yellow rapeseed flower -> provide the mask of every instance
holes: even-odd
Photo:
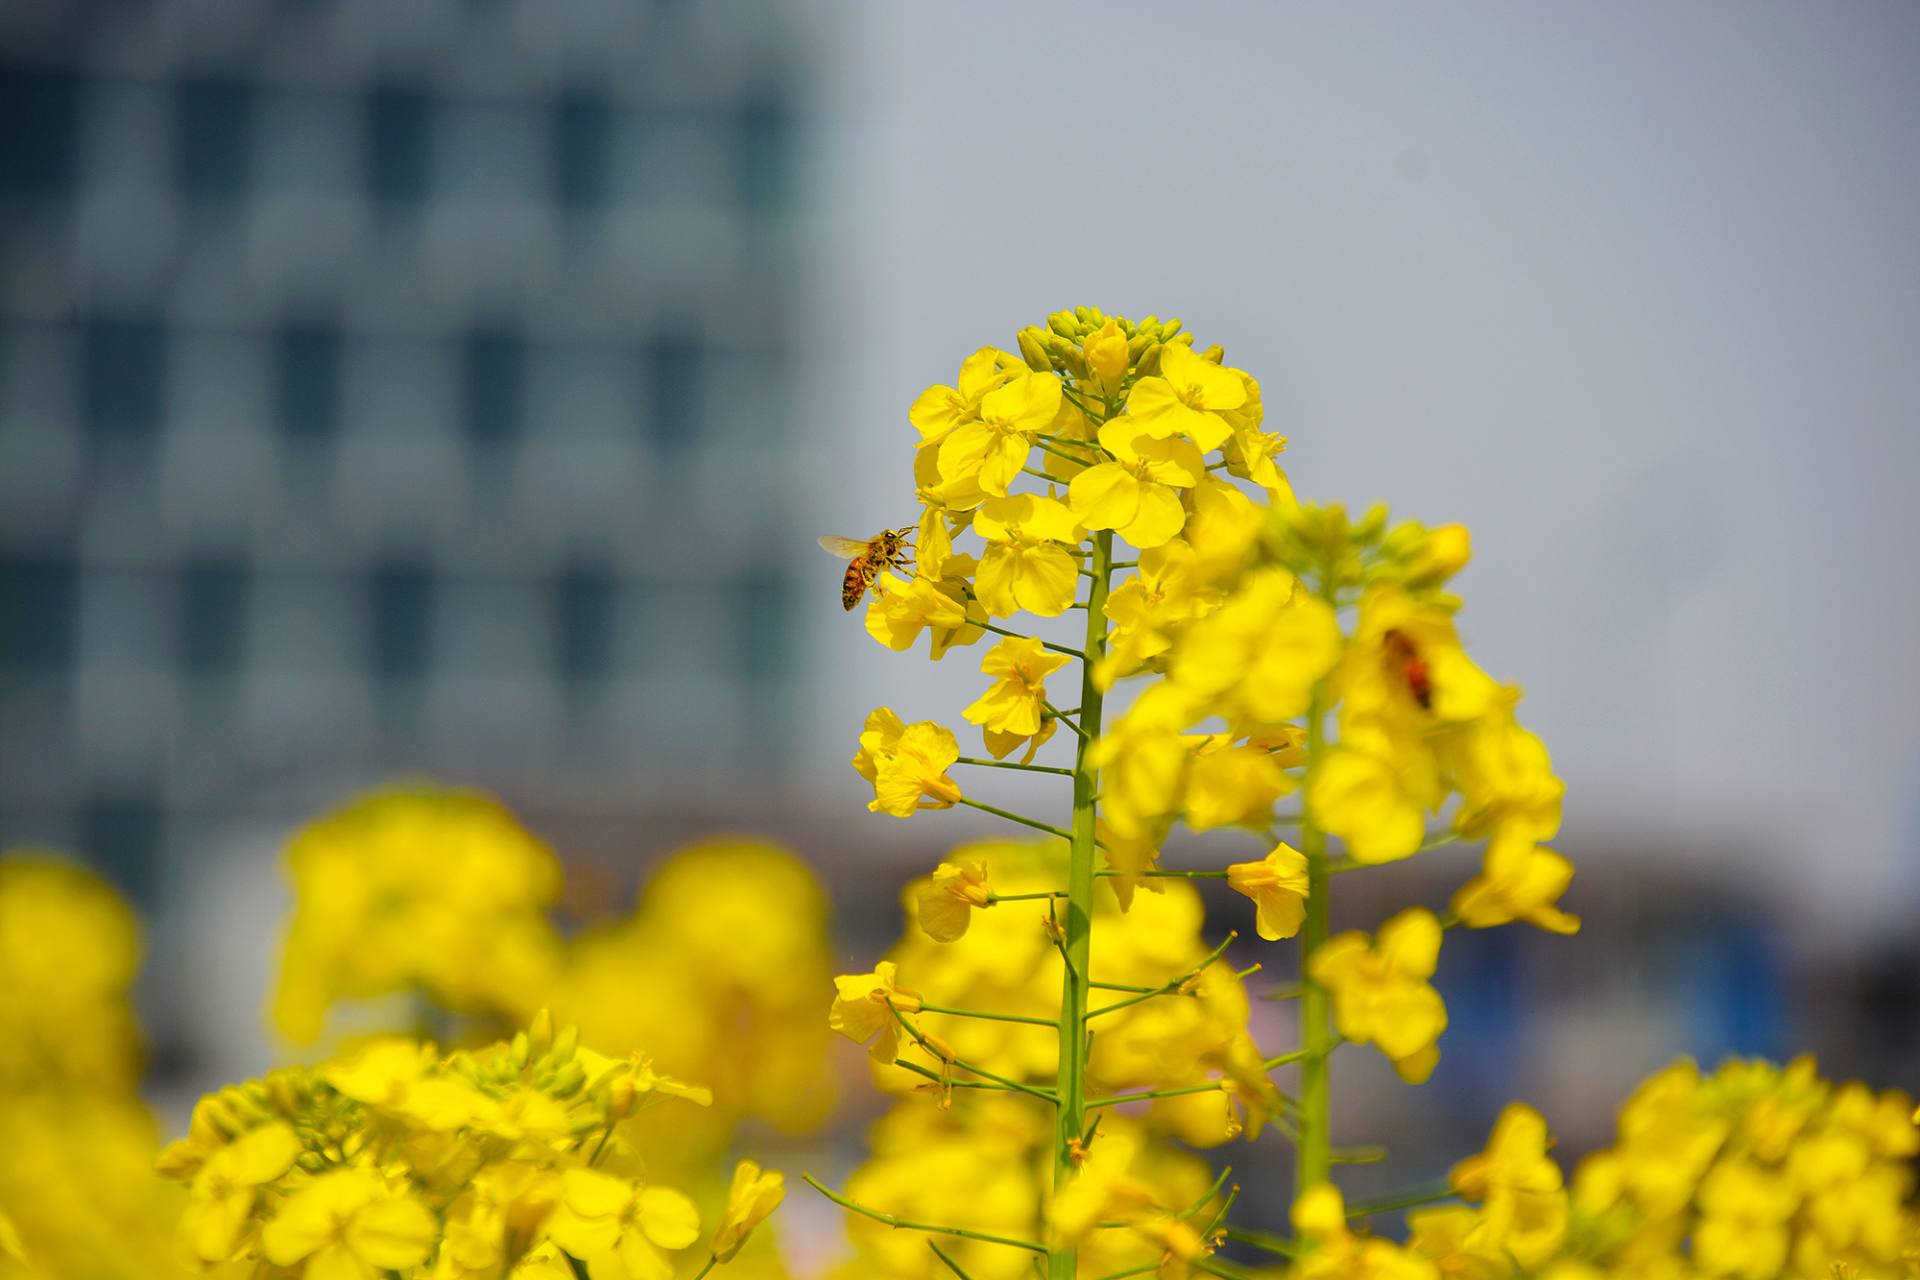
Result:
[[[1504,1108],[1483,1152],[1457,1163],[1449,1173],[1449,1183],[1462,1198],[1482,1204],[1480,1224],[1467,1242],[1474,1250],[1509,1255],[1528,1271],[1538,1267],[1558,1250],[1567,1231],[1568,1207],[1561,1170],[1548,1156],[1549,1138],[1546,1122],[1536,1110],[1518,1102]]]
[[[1169,344],[1163,348],[1157,375],[1138,378],[1129,396],[1125,416],[1139,432],[1161,438],[1177,434],[1191,439],[1204,452],[1219,448],[1233,433],[1233,427],[1222,414],[1243,408],[1247,400],[1247,386],[1239,372],[1221,367],[1180,344]]]
[[[276,1121],[242,1135],[207,1158],[193,1178],[189,1200],[182,1214],[180,1232],[194,1258],[209,1265],[234,1259],[246,1237],[246,1231],[262,1184],[273,1182],[285,1174],[302,1151],[301,1144],[291,1128]]]
[[[725,1214],[712,1244],[712,1256],[721,1262],[729,1261],[735,1256],[755,1227],[773,1213],[784,1197],[784,1175],[777,1171],[765,1171],[753,1160],[741,1160],[736,1166],[730,1186]]]
[[[880,707],[869,715],[851,766],[875,785],[875,797],[868,809],[904,818],[923,808],[949,808],[961,798],[960,788],[945,772],[959,757],[958,743],[951,731],[928,720],[906,725],[890,708]]]
[[[1295,578],[1284,569],[1267,569],[1254,574],[1224,603],[1190,625],[1170,658],[1170,680],[1190,697],[1202,698],[1243,728],[1274,725],[1298,717],[1307,709],[1314,686],[1339,659],[1342,640],[1333,610],[1323,602],[1297,590]]]
[[[393,1191],[375,1170],[354,1167],[338,1169],[315,1178],[280,1204],[261,1232],[261,1251],[268,1261],[281,1268],[304,1264],[304,1274],[312,1280],[379,1280],[388,1271],[410,1268],[425,1262],[441,1232],[433,1212],[413,1195]]]
[[[995,683],[963,712],[964,719],[981,726],[988,750],[1001,759],[1021,744],[1036,739],[1052,722],[1046,710],[1045,678],[1067,664],[1069,656],[1047,651],[1039,639],[1006,638],[982,655],[981,673],[996,678]]]
[[[973,482],[988,496],[1004,496],[1023,469],[1032,450],[1032,435],[1046,431],[1060,411],[1063,386],[1057,377],[1027,373],[1023,366],[1003,385],[983,395],[976,418],[956,425],[939,443],[938,470],[944,485]]]
[[[1442,802],[1445,792],[1435,757],[1415,737],[1385,730],[1380,724],[1362,722],[1364,727],[1350,732],[1319,761],[1307,781],[1307,801],[1317,823],[1344,841],[1349,856],[1360,863],[1379,863],[1407,857],[1417,851],[1425,835],[1427,814]]]
[[[1571,934],[1579,930],[1579,919],[1559,909],[1556,903],[1571,881],[1574,869],[1570,861],[1550,849],[1537,845],[1525,829],[1516,824],[1498,830],[1486,846],[1481,873],[1461,888],[1452,899],[1452,911],[1466,926],[1482,928],[1523,920],[1549,932]]]
[[[1184,814],[1187,825],[1196,832],[1237,824],[1263,831],[1269,826],[1275,800],[1294,789],[1294,782],[1271,753],[1261,747],[1234,744],[1226,735],[1205,735],[1193,748],[1185,784]]]
[[[1343,1197],[1332,1183],[1321,1183],[1297,1193],[1290,1211],[1295,1230],[1307,1243],[1291,1274],[1294,1280],[1441,1280],[1433,1263],[1385,1240],[1357,1235],[1348,1228]]]
[[[1113,457],[1081,471],[1071,479],[1067,501],[1081,525],[1092,530],[1112,529],[1133,546],[1144,549],[1165,545],[1179,533],[1187,517],[1178,491],[1196,486],[1206,473],[1206,464],[1198,447],[1183,437],[1157,438],[1139,431],[1123,417],[1108,423],[1099,432],[1100,443]]]
[[[1227,869],[1229,886],[1253,900],[1256,905],[1256,928],[1260,937],[1271,942],[1291,937],[1297,933],[1303,918],[1308,886],[1307,862],[1303,854],[1283,841],[1260,861],[1230,864]]]
[[[562,1175],[560,1201],[545,1226],[546,1235],[572,1256],[585,1262],[592,1280],[672,1280],[675,1266],[666,1253],[687,1248],[699,1235],[698,1211],[686,1194],[669,1187],[646,1185],[590,1169],[569,1169]]]
[[[966,933],[974,911],[991,905],[985,863],[977,861],[958,863],[943,860],[916,896],[917,918],[927,935],[941,942],[955,941]]]
[[[916,1012],[920,1007],[920,997],[896,984],[897,967],[892,961],[881,961],[870,974],[837,976],[834,980],[836,995],[829,1013],[829,1026],[857,1043],[869,1043],[869,1053],[877,1062],[890,1063],[897,1057],[901,1030],[894,1010],[904,1013]]]
[[[1188,542],[1176,539],[1141,552],[1137,573],[1114,587],[1108,595],[1106,611],[1110,625],[1105,653],[1095,665],[1094,684],[1105,692],[1118,678],[1135,673],[1168,651],[1182,627],[1211,608],[1220,595],[1202,582],[1196,568],[1196,552]]]
[[[975,582],[976,597],[992,617],[1007,617],[1023,610],[1046,618],[1061,615],[1072,605],[1078,581],[1080,559],[1067,548],[1077,545],[1082,533],[1071,510],[1056,498],[1023,494],[987,499],[975,515],[974,529],[989,544],[980,562]]]
[[[920,435],[923,446],[938,446],[959,426],[978,419],[984,397],[1021,373],[1022,362],[1010,353],[989,346],[980,348],[962,363],[956,386],[936,385],[925,390],[909,409],[908,418]]]
[[[969,598],[967,586],[975,571],[976,560],[971,555],[955,554],[943,558],[939,577],[928,576],[927,570],[907,580],[890,573],[883,575],[866,613],[866,629],[877,641],[897,651],[909,650],[923,629],[929,632],[929,657],[938,661],[951,646],[972,644],[984,634],[985,611]]]
[[[1438,1062],[1437,1040],[1447,1025],[1447,1013],[1439,994],[1428,982],[1436,968],[1442,931],[1433,913],[1417,907],[1401,912],[1383,925],[1371,943],[1364,933],[1352,930],[1329,939],[1313,953],[1309,978],[1327,988],[1332,995],[1336,1027],[1349,1041],[1375,1043],[1410,1084],[1424,1081]]]

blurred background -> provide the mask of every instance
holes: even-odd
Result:
[[[897,887],[990,819],[876,817],[845,759],[871,706],[951,720],[980,682],[967,652],[940,667],[877,647],[843,611],[817,533],[864,536],[912,515],[908,404],[973,350],[1072,304],[1178,317],[1259,379],[1297,491],[1474,529],[1463,630],[1487,669],[1528,687],[1527,716],[1566,777],[1577,939],[1491,934],[1450,941],[1440,980],[1454,1023],[1429,1094],[1354,1086],[1345,1123],[1384,1134],[1443,1091],[1459,1128],[1430,1133],[1433,1152],[1469,1150],[1507,1096],[1539,1102],[1576,1148],[1604,1140],[1614,1100],[1672,1054],[1817,1052],[1827,1074],[1920,1086],[1920,594],[1913,586],[1920,472],[1920,12],[1907,5],[1461,6],[694,4],[681,0],[10,0],[0,11],[0,842],[71,849],[105,872],[144,913],[151,948],[141,989],[156,1099],[171,1107],[284,1056],[259,1019],[286,904],[278,851],[292,826],[396,774],[496,791],[567,860],[578,919],[621,909],[655,858],[716,830],[776,835],[816,865],[834,901],[841,967],[860,972],[898,931]],[[1414,892],[1438,901],[1466,872],[1421,858],[1342,904],[1357,926]]]

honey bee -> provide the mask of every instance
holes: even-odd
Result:
[[[884,570],[906,568],[913,563],[907,541],[914,531],[913,525],[894,529],[884,529],[872,538],[864,540],[822,535],[818,544],[831,555],[848,560],[841,590],[842,607],[851,612],[870,585],[879,594],[878,577]]]

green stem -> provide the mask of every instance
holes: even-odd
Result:
[[[1283,1257],[1292,1258],[1298,1254],[1298,1246],[1295,1242],[1269,1232],[1248,1228],[1230,1227],[1226,1228],[1228,1238]]]
[[[906,1219],[864,1206],[830,1189],[809,1174],[802,1173],[803,1180],[835,1203],[848,1210],[873,1219],[896,1229],[916,1230],[929,1233],[983,1241],[1043,1254],[1047,1252],[1046,1246],[1037,1242],[991,1234],[970,1229],[929,1223]]]
[[[690,1280],[703,1280],[714,1268],[718,1262],[717,1256],[710,1254],[706,1262]]]
[[[1031,1024],[1051,1027],[1056,1025],[1055,1019],[1027,1015],[1009,1014],[952,1007],[922,1002],[919,1011],[986,1020]]]
[[[1072,717],[1080,712],[1080,708],[1076,708],[1071,712],[1064,712],[1055,708],[1049,703],[1042,702],[1045,709],[1056,719],[1064,724],[1084,742],[1089,741],[1089,735]],[[1091,622],[1093,614],[1089,609],[1089,618]]]
[[[971,1276],[948,1254],[940,1248],[936,1241],[929,1240],[928,1245],[939,1260],[960,1280],[972,1280]]]
[[[1090,1012],[1087,1016],[1092,1017],[1114,1012],[1152,998],[1173,993],[1204,971],[1221,956],[1238,934],[1230,930],[1228,935],[1198,964],[1159,987],[1147,989],[1141,993],[1102,1006]]]
[[[1145,878],[1178,878],[1183,879],[1206,878],[1228,878],[1230,873],[1226,870],[1168,870],[1156,869],[1134,872],[1106,869],[1102,869],[1095,872],[1097,877],[1109,877],[1127,875],[1133,875]]]
[[[1049,824],[1034,820],[1001,808],[960,796],[956,801],[961,804],[988,813],[1027,827],[1063,838],[1072,839],[1072,833]]]
[[[965,1081],[944,1079],[941,1074],[907,1059],[896,1058],[893,1065],[909,1071],[924,1078],[952,1088],[1012,1092],[1020,1092],[1009,1085],[988,1081]]]
[[[1014,1091],[1025,1093],[1050,1101],[1056,1100],[1052,1091],[1022,1083],[977,1066],[957,1057],[948,1058],[927,1041],[920,1029],[906,1018],[896,1006],[888,1002],[887,1007],[901,1026],[914,1041],[933,1058],[947,1063],[954,1067],[987,1080],[994,1081]]]
[[[957,764],[1066,776],[1072,777],[1073,773],[1071,769],[1049,766],[1042,766],[1012,761],[967,757],[962,756],[955,760]]]
[[[1090,567],[1094,573],[1089,590],[1079,723],[1065,722],[1077,732],[1072,833],[1063,944],[1063,982],[1058,1025],[1057,1114],[1053,1194],[1059,1196],[1075,1174],[1075,1153],[1080,1149],[1085,1120],[1085,1086],[1093,895],[1096,851],[1097,770],[1088,762],[1089,747],[1100,736],[1104,696],[1093,680],[1094,666],[1104,653],[1107,627],[1105,610],[1113,562],[1111,531],[1100,531],[1094,538]],[[1071,1243],[1059,1243],[1048,1252],[1049,1280],[1076,1280],[1077,1248]]]
[[[1331,1165],[1330,1108],[1328,1053],[1332,1038],[1329,995],[1326,988],[1309,976],[1314,952],[1327,940],[1329,929],[1328,889],[1330,884],[1325,831],[1319,826],[1311,800],[1307,802],[1301,825],[1301,851],[1308,864],[1308,893],[1300,939],[1300,969],[1303,987],[1299,1004],[1301,1059],[1299,1088],[1300,1136],[1296,1151],[1295,1197],[1329,1178]],[[1323,699],[1317,687],[1310,703],[1307,722],[1308,778],[1325,751]]]
[[[1041,639],[1041,647],[1057,652],[1063,653],[1072,657],[1084,659],[1085,655],[1080,650]],[[983,622],[976,624],[984,629],[1006,637],[1020,639],[1030,639],[1034,638],[989,623]],[[1101,598],[1104,602],[1104,591]]]
[[[1040,891],[1035,892],[1007,894],[991,893],[987,896],[989,905],[1005,902],[1043,900],[1066,897],[1064,891]]]
[[[1346,1215],[1350,1219],[1430,1204],[1457,1198],[1457,1193],[1448,1182],[1436,1182],[1407,1188],[1395,1193],[1368,1200],[1357,1201],[1347,1206]]]

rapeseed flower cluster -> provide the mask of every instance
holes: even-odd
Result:
[[[1432,1277],[1537,1275],[1562,1280],[1604,1276],[1824,1280],[1920,1275],[1920,1210],[1912,1202],[1920,1140],[1908,1094],[1827,1082],[1804,1057],[1784,1067],[1758,1061],[1731,1059],[1710,1076],[1685,1059],[1646,1080],[1619,1112],[1617,1142],[1581,1161],[1569,1181],[1548,1154],[1551,1143],[1545,1119],[1521,1103],[1501,1115],[1484,1151],[1454,1166],[1448,1188],[1463,1202],[1411,1212],[1408,1260]]]
[[[419,785],[388,788],[355,799],[298,831],[286,852],[295,901],[273,1007],[276,1026],[301,1043],[320,1035],[331,1009],[349,1002],[407,993],[416,1004],[385,1030],[411,1031],[464,1019],[483,1034],[545,1008],[579,1031],[583,1046],[619,1057],[642,1045],[666,1071],[712,1083],[718,1099],[712,1107],[661,1112],[640,1123],[656,1128],[657,1147],[674,1172],[698,1177],[726,1151],[740,1122],[755,1118],[791,1135],[812,1132],[828,1119],[836,1094],[816,994],[829,973],[826,900],[813,873],[786,849],[741,838],[705,841],[672,854],[655,868],[632,912],[565,936],[549,913],[562,891],[561,867],[553,852],[499,803],[481,794]]]
[[[521,1022],[542,1006],[559,967],[561,944],[546,915],[561,890],[562,873],[556,856],[497,802],[475,791],[405,786],[368,794],[304,827],[292,839],[285,859],[296,897],[273,1003],[274,1024],[288,1039],[307,1045],[323,1035],[328,1011],[339,1002],[414,992],[436,1007],[510,1024]]]
[[[1580,926],[1561,904],[1574,868],[1555,848],[1563,788],[1544,745],[1516,716],[1521,694],[1468,655],[1450,582],[1471,555],[1467,531],[1299,502],[1278,462],[1288,440],[1266,430],[1259,381],[1173,322],[1072,309],[966,358],[953,385],[931,387],[913,403],[916,560],[911,574],[882,574],[865,620],[876,641],[904,652],[925,632],[934,661],[979,645],[984,688],[960,717],[980,730],[981,755],[968,754],[958,726],[875,708],[851,761],[886,816],[969,807],[1053,837],[1047,844],[963,846],[906,891],[910,930],[870,972],[836,977],[829,1025],[869,1048],[880,1087],[901,1096],[844,1193],[814,1184],[847,1209],[866,1275],[1247,1275],[1215,1254],[1229,1234],[1272,1252],[1292,1276],[1427,1278],[1538,1275],[1547,1266],[1621,1274],[1758,1276],[1827,1265],[1887,1266],[1908,1239],[1910,1106],[1900,1099],[1870,1106],[1874,1136],[1808,1147],[1796,1173],[1785,1120],[1765,1170],[1731,1148],[1725,1103],[1695,1102],[1651,1129],[1697,1136],[1675,1198],[1648,1197],[1637,1183],[1677,1157],[1634,1147],[1584,1166],[1571,1191],[1548,1156],[1545,1121],[1516,1107],[1441,1194],[1348,1206],[1332,1179],[1331,1066],[1343,1045],[1372,1045],[1413,1085],[1433,1072],[1449,1019],[1434,981],[1449,930],[1521,923],[1562,935]],[[1269,994],[1296,1002],[1297,1038],[1284,1053],[1261,1048],[1248,1033],[1246,977],[1222,958],[1234,933],[1210,946],[1191,881],[1218,878],[1250,901],[1247,928],[1269,944],[1292,938],[1297,982]],[[1452,846],[1478,846],[1480,859],[1446,902],[1411,903],[1371,928],[1332,935],[1328,907],[1337,877]],[[1294,1146],[1292,1209],[1278,1225],[1229,1222],[1238,1187],[1191,1169],[1192,1149],[1265,1133]],[[1059,818],[1010,811],[981,794],[989,768],[1058,779]],[[1177,831],[1238,833],[1246,852],[1223,865],[1169,866]],[[1376,1237],[1368,1221],[1426,1198],[1460,1202],[1416,1216],[1410,1243]],[[1635,1100],[1622,1115],[1636,1135],[1651,1104]]]
[[[207,1096],[196,1106],[188,1135],[161,1153],[158,1169],[189,1188],[178,1246],[194,1266],[317,1280],[379,1280],[397,1275],[437,1280],[569,1280],[582,1271],[594,1280],[672,1280],[679,1255],[703,1234],[693,1198],[651,1174],[632,1119],[657,1104],[709,1105],[710,1091],[660,1073],[642,1053],[619,1060],[581,1046],[577,1028],[560,1029],[544,1010],[512,1040],[444,1055],[429,1043],[399,1038],[374,1039],[316,1067],[288,1069]],[[780,1201],[781,1179],[744,1163],[701,1273],[735,1255],[746,1236]]]

